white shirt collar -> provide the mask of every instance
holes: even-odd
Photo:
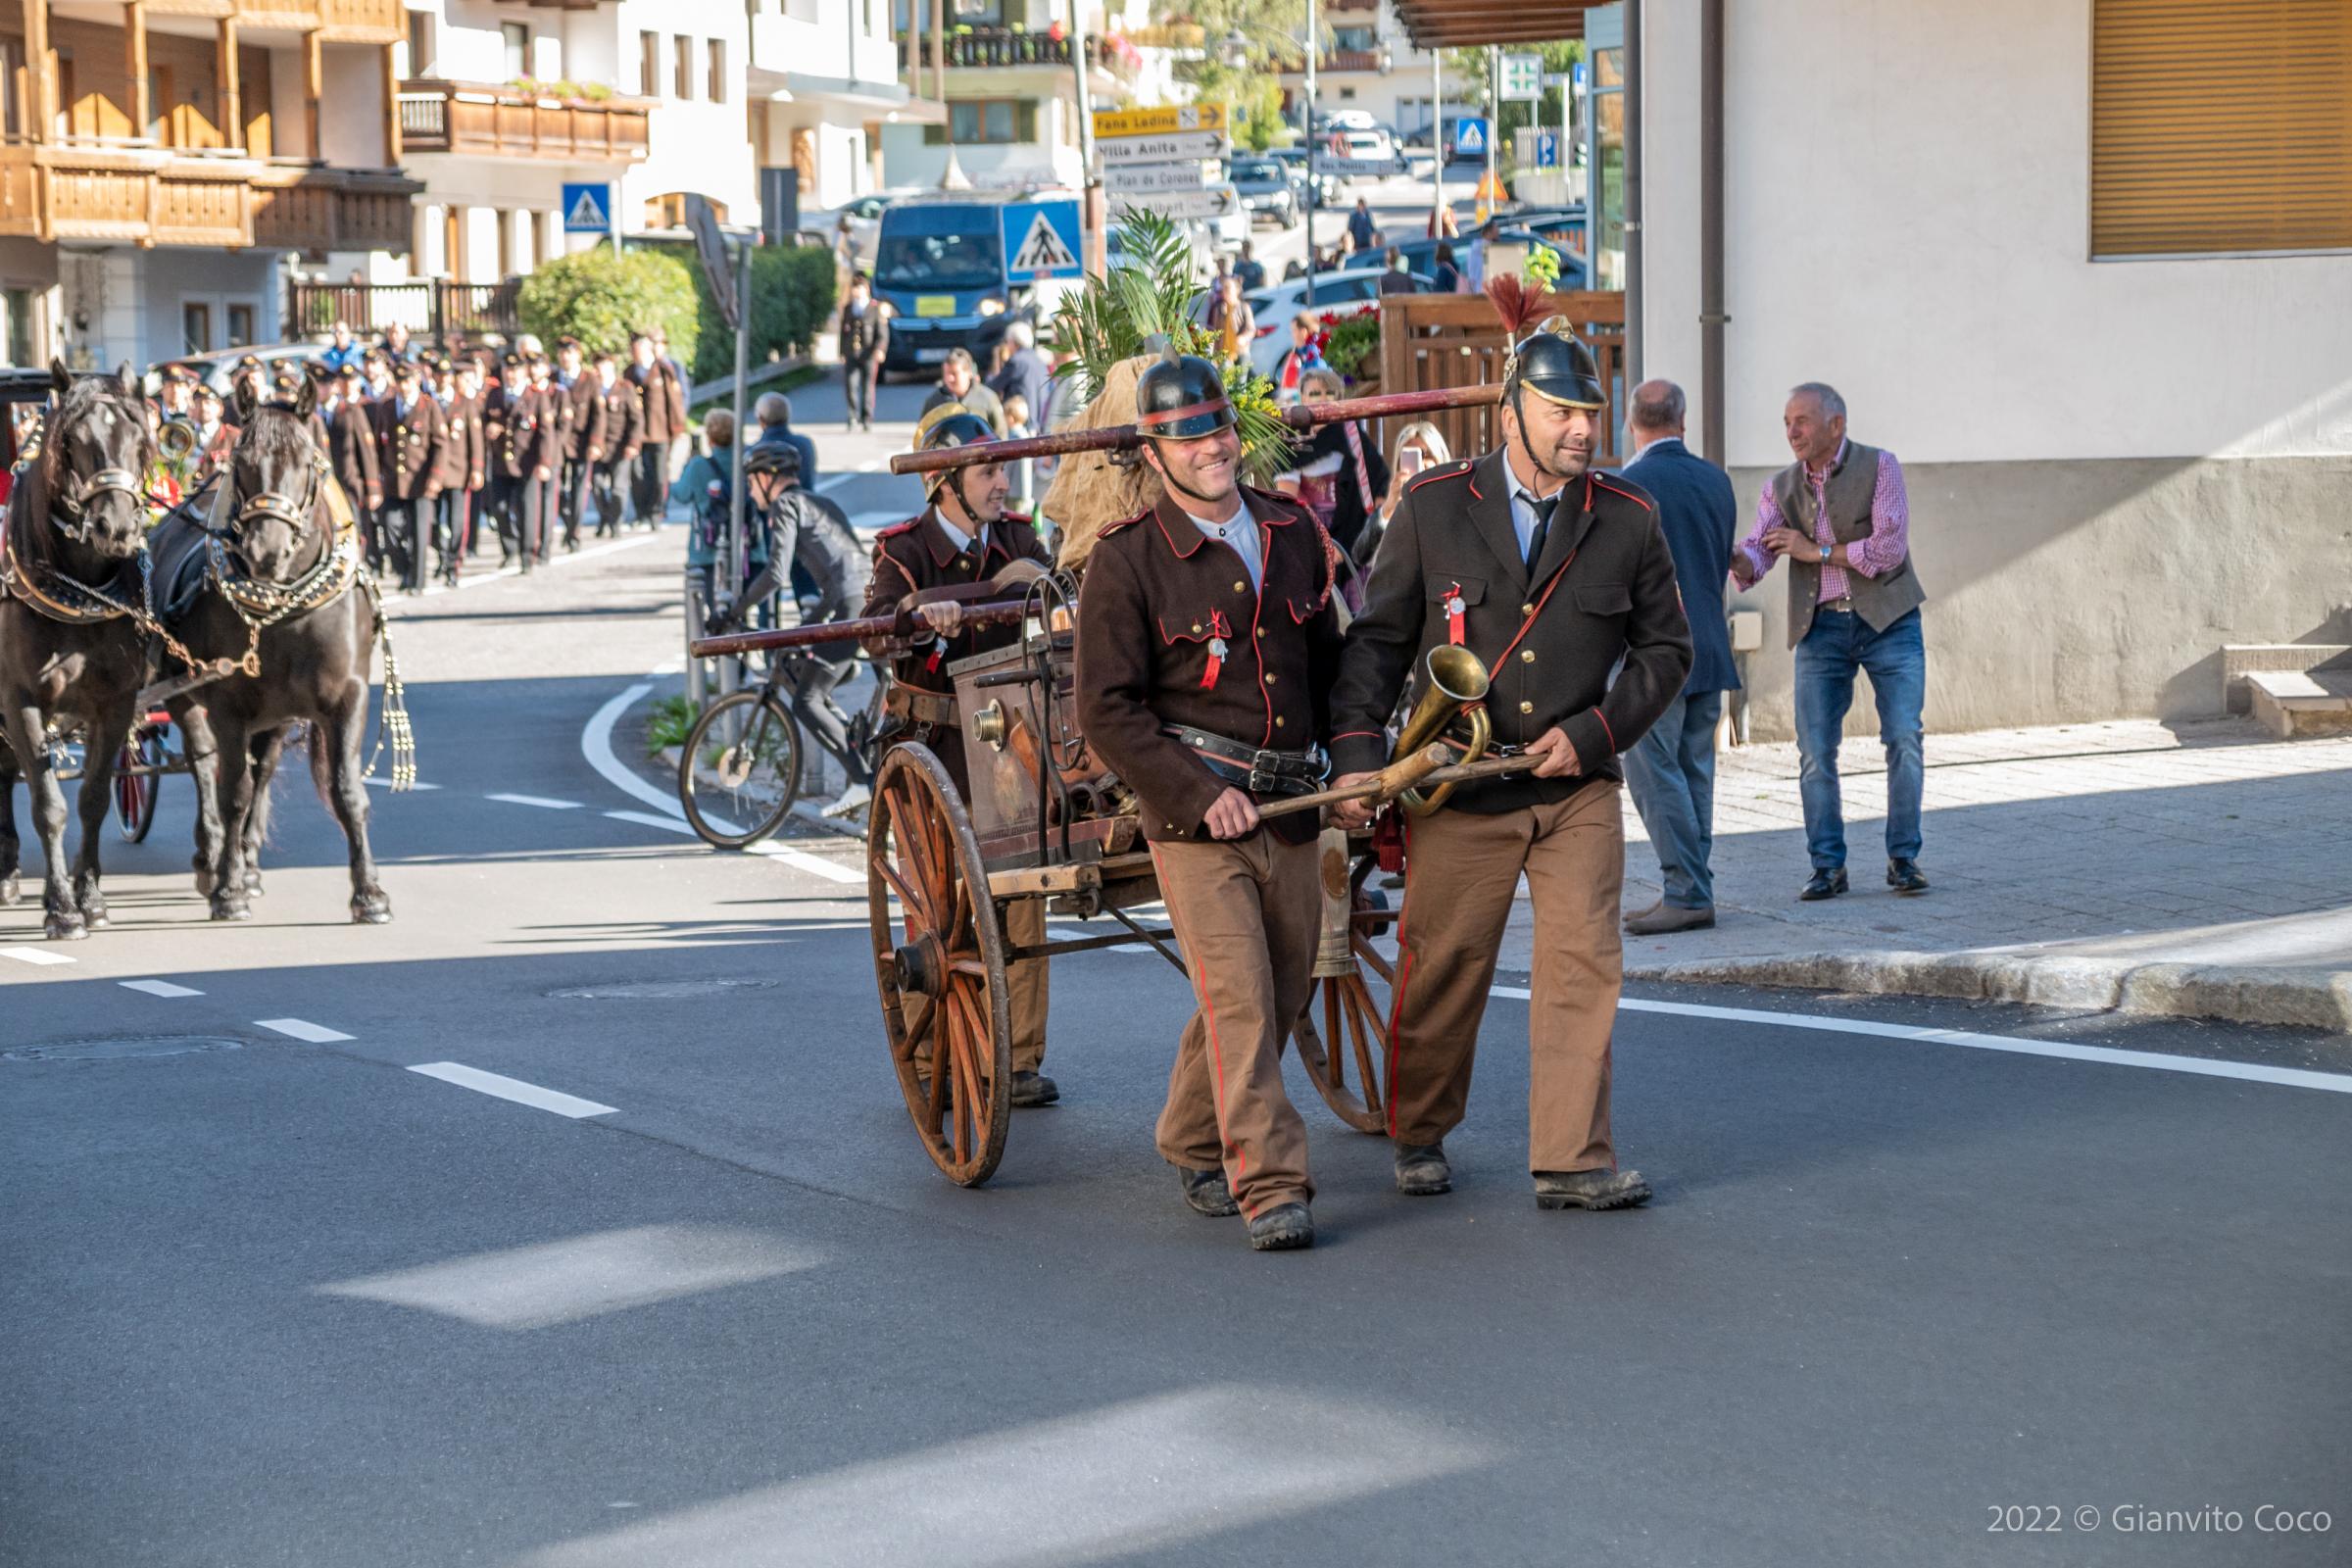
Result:
[[[974,535],[967,532],[949,519],[943,508],[934,506],[934,514],[941,528],[958,553],[970,547],[975,541]],[[981,543],[985,543],[987,530],[984,524],[978,537]]]

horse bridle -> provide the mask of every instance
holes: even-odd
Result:
[[[85,546],[92,543],[88,511],[92,503],[109,492],[127,496],[135,507],[145,509],[149,498],[141,476],[125,468],[114,466],[102,467],[86,477],[74,476],[65,461],[66,453],[61,449],[57,466],[62,478],[50,497],[49,514],[51,524],[67,537]],[[127,415],[131,418],[142,418],[140,415]]]
[[[258,518],[275,518],[293,530],[298,546],[307,536],[308,530],[318,525],[316,515],[322,481],[329,470],[326,459],[314,449],[309,463],[304,466],[308,476],[307,490],[299,502],[279,491],[263,490],[247,498],[235,511],[229,527],[216,527],[210,518],[200,517],[196,524],[202,532],[222,543],[232,543],[237,529]],[[228,478],[231,501],[237,499],[235,472],[232,463]]]

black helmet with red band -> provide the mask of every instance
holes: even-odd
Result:
[[[1158,438],[1194,439],[1237,423],[1220,372],[1209,361],[1198,356],[1164,353],[1161,359],[1145,370],[1136,385],[1138,434]]]

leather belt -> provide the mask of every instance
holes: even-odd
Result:
[[[1320,749],[1293,752],[1255,749],[1213,733],[1184,725],[1162,725],[1160,733],[1183,743],[1218,777],[1252,794],[1292,796],[1311,793],[1322,783],[1329,764]]]
[[[1816,609],[1817,612],[1852,612],[1854,609],[1854,602],[1850,594],[1831,600],[1818,602]]]
[[[956,706],[954,697],[937,694],[901,684],[895,684],[886,691],[883,701],[885,713],[910,723],[940,726],[953,725],[956,718]]]

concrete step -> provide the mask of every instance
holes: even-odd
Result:
[[[2252,712],[2253,697],[2249,676],[2258,671],[2305,672],[2324,664],[2345,661],[2352,653],[2352,646],[2310,643],[2282,644],[2225,645],[2222,650],[2224,711],[2234,715]]]
[[[2282,738],[2352,733],[2352,669],[2321,668],[2308,671],[2278,670],[2249,672],[2245,677],[2254,716],[2276,736]]]

